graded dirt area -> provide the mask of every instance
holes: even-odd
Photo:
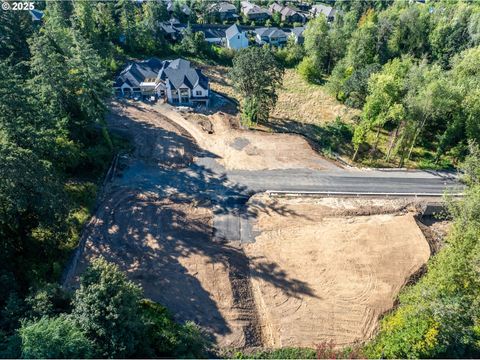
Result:
[[[135,151],[119,160],[117,169],[105,188],[98,209],[82,235],[83,252],[78,252],[78,266],[72,266],[65,284],[72,286],[92,257],[101,255],[120,266],[132,280],[142,285],[146,296],[166,306],[179,322],[192,320],[211,333],[220,347],[248,347],[313,346],[322,341],[332,341],[339,346],[367,339],[375,329],[380,315],[392,307],[395,296],[407,279],[425,263],[430,254],[429,246],[414,220],[414,208],[408,200],[271,198],[266,195],[255,195],[249,202],[242,219],[254,227],[254,243],[220,240],[214,235],[214,216],[237,214],[239,208],[227,201],[220,201],[218,195],[233,190],[232,185],[216,173],[197,165],[194,160],[206,154],[240,169],[257,169],[267,165],[266,161],[280,167],[305,166],[316,156],[295,137],[248,132],[236,128],[229,117],[218,114],[208,117],[181,114],[169,107],[136,104],[112,104],[112,113],[107,120],[110,128],[132,137]],[[249,145],[264,152],[248,155]],[[205,118],[212,122],[200,124]]]
[[[319,170],[330,168],[336,168],[336,165],[316,153],[305,139],[298,135],[273,133],[241,129],[237,118],[227,114],[219,112],[209,116],[196,113],[179,112],[169,105],[163,104],[154,106],[158,111],[181,124],[190,132],[200,146],[211,153],[221,165],[230,170],[253,170],[307,168]]]
[[[69,287],[76,286],[78,278],[93,257],[102,256],[118,265],[134,281],[142,286],[145,296],[167,307],[179,322],[194,321],[214,337],[215,342],[220,346],[240,347],[261,345],[249,275],[248,260],[239,246],[213,240],[213,212],[211,202],[199,185],[212,184],[221,189],[221,179],[210,179],[213,175],[194,170],[183,172],[191,163],[200,150],[190,135],[182,128],[163,115],[146,109],[138,104],[112,103],[112,111],[107,120],[111,129],[129,136],[132,140],[133,152],[120,160],[115,174],[105,189],[97,211],[83,232],[80,251],[68,270],[64,284]]]
[[[325,341],[332,341],[337,347],[368,339],[375,330],[380,316],[393,306],[395,297],[406,282],[428,260],[430,253],[429,245],[415,221],[413,213],[409,211],[408,202],[395,200],[341,199],[328,198],[320,199],[301,199],[295,198],[274,200],[264,196],[252,200],[252,209],[258,209],[257,230],[262,232],[252,244],[247,244],[244,249],[253,267],[261,267],[262,263],[275,263],[287,278],[298,279],[295,287],[276,287],[259,277],[252,277],[253,289],[261,323],[264,345],[270,347],[303,346],[310,347]],[[270,206],[282,211],[269,211]]]
[[[89,232],[84,253],[76,272],[81,274],[91,258],[100,255],[117,264],[128,274],[129,278],[142,286],[145,296],[167,307],[178,321],[194,321],[214,336],[218,345],[241,347],[245,345],[245,329],[252,324],[244,319],[255,319],[256,313],[249,311],[248,302],[252,300],[247,291],[238,295],[238,289],[242,289],[242,279],[234,272],[248,273],[244,256],[238,248],[212,241],[212,214],[209,208],[194,204],[188,199],[174,198],[162,198],[153,192],[129,190],[122,189],[112,194],[87,231]],[[232,284],[238,285],[233,289]]]

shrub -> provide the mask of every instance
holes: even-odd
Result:
[[[80,329],[72,317],[68,315],[61,315],[55,318],[43,317],[39,321],[32,323],[24,323],[19,330],[21,341],[22,357],[27,358],[90,358],[95,356],[94,344],[88,339],[84,331]]]

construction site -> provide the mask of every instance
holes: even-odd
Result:
[[[78,251],[65,279],[67,285],[75,286],[78,278],[93,257],[101,256],[118,264],[130,278],[141,285],[147,297],[167,307],[179,322],[193,320],[210,333],[219,347],[236,348],[263,347],[313,347],[320,342],[332,342],[338,347],[366,341],[373,335],[382,316],[394,306],[396,297],[404,285],[418,278],[431,254],[439,247],[448,228],[448,222],[422,216],[429,205],[442,202],[438,195],[451,183],[443,174],[377,172],[346,169],[320,156],[300,136],[255,132],[243,129],[227,114],[206,115],[183,113],[165,104],[152,106],[114,102],[108,122],[110,129],[131,138],[134,152],[119,157],[110,172],[95,215],[86,228]],[[370,194],[377,188],[378,195]]]

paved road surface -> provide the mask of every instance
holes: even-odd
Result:
[[[453,192],[461,192],[462,188],[454,176],[446,173],[427,171],[377,170],[364,170],[353,168],[346,169],[333,166],[326,170],[298,169],[258,170],[254,171],[240,170],[227,170],[201,149],[195,156],[195,161],[185,168],[175,169],[147,165],[140,162],[130,165],[120,181],[131,185],[132,181],[145,189],[151,188],[167,197],[170,193],[182,194],[195,201],[211,201],[214,209],[214,225],[217,237],[230,241],[236,240],[251,241],[255,235],[249,220],[253,216],[247,212],[246,202],[251,195],[269,190],[299,192],[336,192],[390,194],[405,193],[439,196],[447,190]],[[172,122],[183,128],[195,139],[197,131],[201,131],[188,122],[170,106],[165,105],[158,109]],[[174,146],[177,142],[169,141],[169,134],[162,136],[158,136],[155,141],[164,142],[156,145],[161,147],[163,153],[175,152],[168,148]],[[160,124],[155,124],[157,131]]]

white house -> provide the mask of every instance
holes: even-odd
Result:
[[[239,27],[235,24],[231,26],[225,31],[226,45],[226,47],[232,49],[236,50],[248,47],[249,43],[247,35],[245,31],[241,31]]]
[[[182,59],[168,60],[162,61],[156,58],[130,63],[120,74],[117,78],[114,87],[117,94],[126,96],[133,95],[148,97],[152,96],[163,99],[173,104],[195,105],[199,104],[208,106],[209,101],[210,89],[208,78],[202,74],[201,70],[193,68],[189,61]]]

